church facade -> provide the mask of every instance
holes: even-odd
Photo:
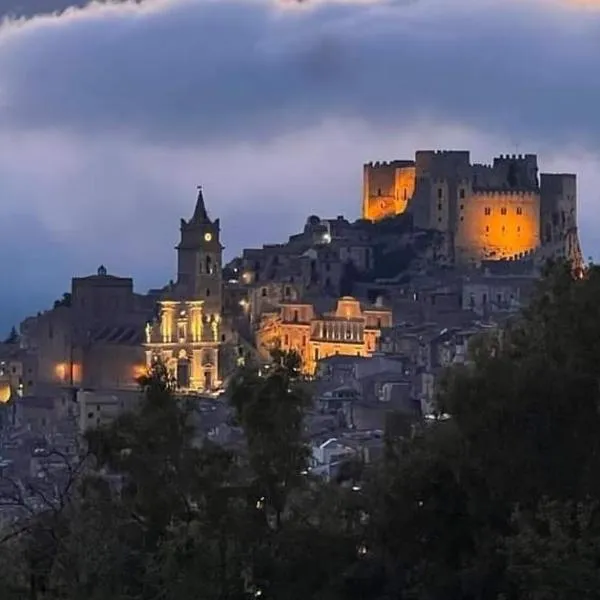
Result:
[[[221,331],[222,313],[222,246],[220,240],[220,219],[213,220],[209,219],[201,187],[200,187],[192,219],[181,219],[180,230],[180,241],[177,247],[177,279],[158,303],[158,318],[146,325],[144,349],[148,368],[159,359],[164,363],[180,391],[190,393],[202,393],[217,389],[221,384],[219,376],[219,351],[222,340]]]

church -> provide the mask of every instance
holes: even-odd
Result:
[[[213,221],[209,218],[201,188],[199,188],[195,209],[190,220],[181,219],[180,230],[180,241],[177,247],[177,279],[162,296],[158,303],[158,318],[146,325],[144,346],[147,368],[159,360],[163,362],[181,391],[193,393],[209,392],[220,387],[219,370],[219,349],[221,344],[222,306],[223,281],[222,276],[222,246],[220,240],[220,223],[218,218]]]

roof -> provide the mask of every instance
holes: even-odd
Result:
[[[139,345],[143,343],[144,337],[144,333],[141,328],[130,326],[106,326],[93,329],[90,333],[90,342],[95,343],[104,343],[126,345]]]

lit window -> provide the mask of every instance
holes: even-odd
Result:
[[[487,207],[484,210],[484,214],[487,216],[491,215],[491,208]]]
[[[501,208],[501,215],[506,215],[507,213],[507,209],[505,208]]]
[[[521,207],[517,207],[516,212],[517,215],[522,215],[522,209]]]

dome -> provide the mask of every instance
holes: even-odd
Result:
[[[11,386],[8,382],[4,381],[5,382],[0,382],[0,403],[3,404],[7,403],[10,399],[12,394]]]

